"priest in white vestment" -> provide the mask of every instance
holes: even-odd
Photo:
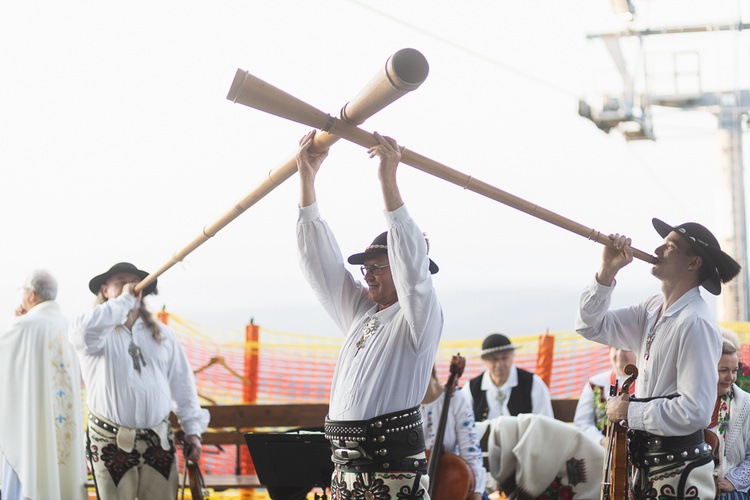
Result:
[[[17,318],[7,331],[0,333],[0,453],[2,457],[2,500],[80,500],[86,498],[85,480],[86,476],[81,395],[81,376],[76,353],[67,339],[68,323],[55,299],[57,294],[57,282],[48,271],[38,270],[31,273],[22,287],[22,303],[16,311]]]

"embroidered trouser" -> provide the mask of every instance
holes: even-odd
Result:
[[[636,468],[633,480],[633,493],[637,499],[711,500],[715,498],[716,493],[713,475],[714,465],[711,456],[692,461],[682,461],[666,464],[662,466],[652,465],[648,467]]]
[[[331,491],[331,500],[429,500],[428,487],[428,477],[419,472],[408,471],[358,472],[350,472],[335,470],[332,476]]]
[[[94,479],[98,500],[142,500],[163,500],[176,498],[178,489],[178,476],[174,442],[172,437],[171,426],[167,426],[168,430],[167,439],[168,449],[164,449],[158,434],[151,429],[135,429],[135,438],[132,450],[128,452],[117,446],[117,432],[111,432],[111,425],[105,425],[108,429],[102,427],[89,420],[86,453]]]

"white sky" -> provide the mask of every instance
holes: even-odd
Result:
[[[406,147],[589,227],[632,235],[635,247],[651,253],[660,241],[649,220],[655,216],[674,224],[692,220],[717,228],[718,151],[715,118],[709,112],[654,109],[656,142],[627,143],[616,131],[606,135],[577,113],[578,97],[595,96],[618,79],[601,41],[586,39],[586,34],[622,28],[606,0],[553,1],[346,1],[165,1],[153,2],[5,2],[0,8],[0,207],[4,243],[0,252],[0,325],[10,321],[24,276],[35,267],[49,268],[60,280],[59,301],[71,318],[92,305],[87,280],[123,259],[149,271],[159,268],[291,156],[307,128],[225,100],[238,67],[333,115],[371,79],[392,53],[409,46],[425,54],[431,71],[423,86],[391,105],[361,126],[393,137]],[[571,329],[579,290],[598,268],[601,246],[407,166],[400,167],[400,181],[405,202],[420,227],[431,236],[432,256],[442,269],[434,278],[446,317],[445,338],[479,338],[494,330],[516,335]],[[298,182],[295,175],[159,279],[160,294],[149,303],[210,326],[242,327],[250,317],[268,329],[317,334],[337,334],[300,276],[295,253]],[[340,141],[333,149],[318,180],[320,208],[337,235],[344,255],[360,251],[385,228],[375,163],[361,147]],[[747,35],[727,32],[646,38],[649,61],[665,61],[674,50],[700,50],[704,91],[749,88],[750,52]],[[639,27],[747,20],[749,0],[714,0],[708,13],[694,0],[636,2]],[[631,302],[659,289],[646,264],[638,261],[621,273],[617,300]]]

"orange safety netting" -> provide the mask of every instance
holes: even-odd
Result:
[[[194,369],[201,404],[284,403],[327,403],[329,398],[330,384],[343,337],[327,337],[278,331],[251,324],[244,329],[221,328],[199,325],[173,313],[162,312],[159,317],[175,331]],[[548,372],[551,398],[577,398],[584,385],[593,374],[610,369],[608,347],[588,341],[572,331],[542,334],[548,336],[546,341],[540,342],[542,335],[512,336],[512,342],[519,347],[515,353],[515,365],[537,373]],[[451,357],[460,353],[466,360],[466,368],[458,385],[462,385],[485,369],[479,355],[482,339],[441,340],[436,359],[438,375],[447,379]],[[221,449],[206,445],[202,459],[205,474],[252,473],[246,451],[228,447]],[[727,323],[723,325],[738,333],[742,344],[740,359],[744,361],[750,358],[750,323]]]

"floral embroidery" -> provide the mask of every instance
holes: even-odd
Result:
[[[344,477],[343,473],[337,471],[334,475],[331,486],[331,500],[351,500],[351,494],[348,489],[347,483]]]
[[[73,398],[78,397],[78,391],[73,389],[71,382],[72,377],[64,360],[63,344],[68,341],[63,337],[52,338],[47,347],[50,355],[52,400],[54,415],[56,446],[58,464],[65,464],[70,457],[71,449],[68,441],[75,435],[76,420],[74,416],[76,411]]]
[[[123,476],[132,468],[139,464],[140,454],[134,450],[129,453],[121,449],[114,444],[108,444],[102,449],[101,458],[104,462],[106,468],[115,484],[118,485]]]
[[[739,367],[736,383],[740,388],[746,391],[750,391],[750,365],[746,363],[740,362]]]
[[[562,485],[562,478],[558,476],[543,493],[536,498],[539,500],[571,500],[575,497],[575,493],[570,485]]]
[[[364,473],[358,475],[352,486],[352,499],[357,500],[391,500],[390,490],[382,478],[377,478],[374,473]]]
[[[609,422],[605,412],[606,402],[605,391],[604,387],[596,385],[590,383],[593,392],[594,416],[596,426],[600,431],[604,431]]]
[[[734,392],[735,391],[731,390],[726,394],[721,397],[719,402],[718,415],[718,423],[717,430],[720,436],[725,436],[729,423],[730,413],[729,415],[730,402],[733,400]]]

